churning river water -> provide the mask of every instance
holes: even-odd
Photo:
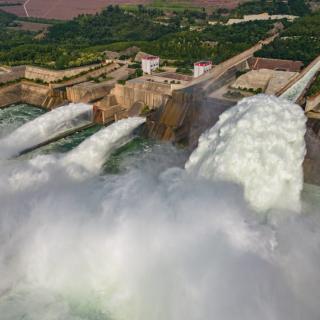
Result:
[[[107,320],[206,320],[210,319],[229,320],[320,320],[320,192],[317,186],[304,185],[301,165],[305,150],[304,142],[305,118],[299,107],[283,100],[262,95],[244,100],[236,107],[223,114],[217,124],[201,136],[198,147],[190,156],[185,150],[166,143],[147,140],[137,136],[136,129],[145,121],[141,117],[122,120],[106,128],[98,126],[92,127],[18,157],[16,153],[26,146],[33,145],[31,140],[38,132],[44,138],[56,129],[50,116],[44,118],[48,123],[43,129],[35,128],[33,133],[24,134],[25,139],[10,147],[8,141],[16,141],[18,136],[14,131],[32,130],[34,124],[43,123],[44,110],[24,105],[14,106],[0,111],[0,320]],[[62,108],[58,117],[66,119]],[[74,106],[74,112],[78,117],[79,106]],[[66,109],[68,121],[73,117]]]

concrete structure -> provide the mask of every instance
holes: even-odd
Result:
[[[134,83],[138,83],[151,82],[151,83],[164,85],[172,92],[173,90],[177,90],[182,88],[186,85],[193,79],[191,76],[180,74],[173,72],[163,72],[161,73],[155,73],[151,75],[145,75],[141,77],[127,81],[127,84]]]
[[[78,68],[62,71],[47,70],[42,68],[24,66],[11,68],[1,67],[0,80],[6,80],[5,85],[0,87],[0,108],[8,106],[12,104],[21,102],[30,104],[45,108],[50,109],[60,106],[69,102],[82,102],[89,103],[102,98],[108,94],[118,80],[127,79],[128,75],[135,70],[127,68],[127,66],[120,67],[114,63],[97,68],[89,69]],[[39,79],[43,81],[48,80],[53,80],[66,74],[70,75],[71,79],[57,83],[44,84],[37,84],[34,80]],[[108,75],[105,81],[98,83],[92,81],[88,81],[88,77],[97,78]],[[78,73],[73,76],[74,72]]]
[[[68,103],[67,98],[64,91],[56,90],[52,90],[46,85],[37,84],[29,81],[24,80],[17,83],[12,84],[0,88],[0,108],[9,106],[16,103],[25,103],[41,107],[47,109],[52,109],[63,105]]]
[[[263,69],[257,70],[252,70],[244,74],[237,78],[235,82],[231,86],[232,88],[239,89],[251,89],[256,90],[260,89],[263,92],[270,95],[274,94],[299,74],[296,72],[290,72],[273,70]]]
[[[196,78],[202,75],[207,72],[211,69],[212,69],[212,62],[210,61],[199,61],[195,63],[194,64],[194,77]]]
[[[227,25],[237,24],[240,23],[252,21],[263,20],[280,20],[285,19],[289,21],[292,21],[299,17],[291,15],[270,15],[267,13],[260,13],[262,14],[244,15],[242,19],[229,19],[227,23]]]
[[[150,56],[146,56],[142,57],[141,61],[142,63],[142,69],[144,73],[150,74],[154,71],[159,68],[160,62],[160,58],[156,56],[154,56],[148,55]]]
[[[116,84],[114,88],[111,90],[110,94],[106,96],[101,100],[95,103],[94,110],[94,118],[96,122],[104,124],[120,119],[129,115],[132,116],[138,115],[145,109],[150,110],[162,108],[166,104],[172,93],[170,84],[150,82],[152,81],[141,80],[141,78],[137,78],[129,81],[124,85]]]
[[[306,102],[305,111],[308,117],[320,119],[320,93],[317,94],[313,96],[307,97]]]
[[[2,72],[0,75],[0,83],[5,83],[10,81],[14,81],[19,79],[24,78],[32,80],[40,80],[47,83],[63,80],[61,79],[66,78],[74,77],[80,74],[93,70],[102,66],[101,64],[96,64],[94,65],[81,67],[63,70],[52,70],[39,67],[29,66],[21,66],[9,68],[2,68]]]

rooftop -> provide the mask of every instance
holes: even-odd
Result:
[[[145,60],[155,60],[160,58],[157,56],[147,55],[149,56],[143,56],[142,59]]]
[[[303,62],[299,61],[288,60],[278,59],[273,59],[265,58],[253,57],[248,60],[248,61],[250,69],[254,70],[265,69],[284,71],[296,72],[300,72],[300,71],[303,66]]]
[[[199,66],[205,66],[212,65],[212,62],[210,61],[197,61],[199,62],[195,62],[194,65]]]

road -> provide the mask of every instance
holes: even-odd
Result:
[[[23,5],[23,7],[25,11],[27,17],[30,17],[29,13],[27,9],[27,4],[32,0],[27,0]]]

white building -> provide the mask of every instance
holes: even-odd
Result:
[[[194,77],[198,77],[207,72],[211,69],[212,69],[212,62],[210,61],[200,61],[195,63],[194,64]]]
[[[263,20],[280,20],[285,19],[291,22],[297,18],[298,18],[298,16],[290,15],[270,15],[267,13],[260,13],[262,14],[244,15],[242,19],[229,19],[227,23],[225,24],[230,25],[235,24],[252,21]]]
[[[142,57],[141,61],[142,63],[142,69],[144,73],[151,74],[152,72],[153,71],[159,68],[160,60],[160,58],[156,56],[149,56],[151,55]]]

